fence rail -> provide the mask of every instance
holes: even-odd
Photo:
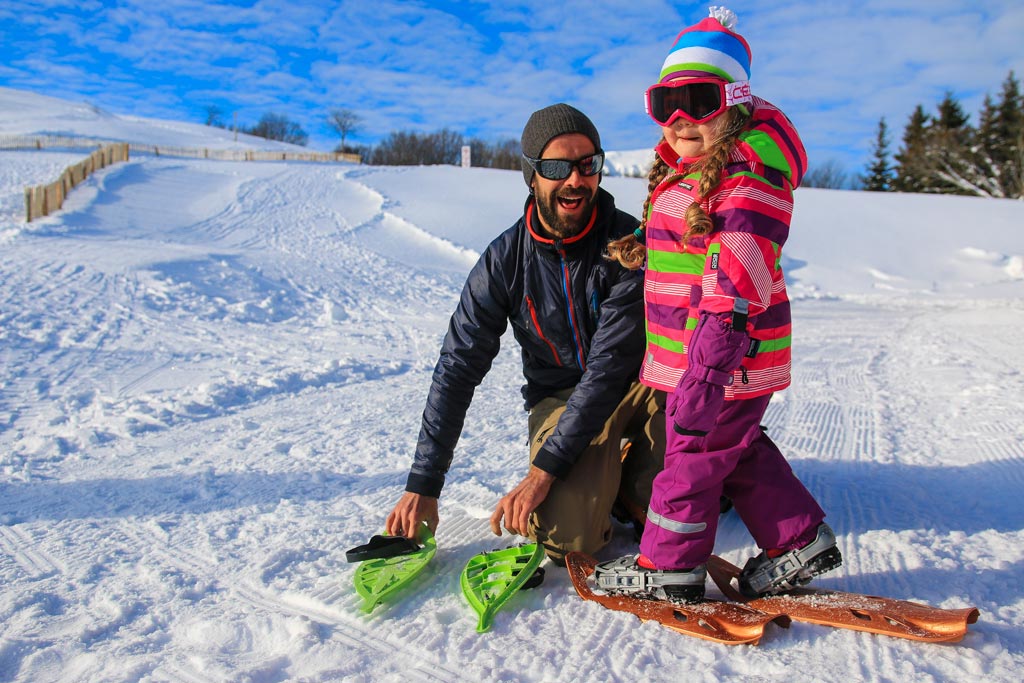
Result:
[[[223,161],[282,161],[342,162],[361,163],[361,155],[336,152],[298,152],[287,150],[230,149],[193,148],[156,145],[131,142],[127,145],[131,152],[164,156],[207,159]],[[9,136],[0,135],[0,149],[34,149],[38,150],[52,148],[96,148],[118,143],[112,140],[96,138],[61,136]]]
[[[25,189],[26,217],[27,223],[38,217],[46,216],[60,209],[65,199],[72,189],[96,171],[118,162],[127,161],[129,157],[129,147],[127,143],[112,143],[96,149],[82,161],[67,167],[56,181],[50,184],[33,186]]]
[[[63,136],[0,136],[0,150],[69,148],[95,149],[86,159],[65,169],[58,180],[50,184],[25,188],[26,218],[29,223],[35,218],[48,215],[60,209],[68,193],[94,171],[120,161],[127,161],[130,153],[152,154],[156,156],[182,157],[223,161],[292,161],[361,163],[361,157],[355,154],[281,151],[267,150],[231,150],[151,145],[139,143],[126,143],[94,138]]]

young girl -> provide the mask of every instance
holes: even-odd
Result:
[[[788,590],[842,563],[824,513],[760,425],[773,392],[790,385],[790,310],[779,255],[788,235],[793,193],[805,171],[806,155],[793,125],[779,109],[749,93],[750,50],[745,40],[733,31],[736,19],[732,11],[712,7],[711,17],[681,32],[663,66],[659,82],[646,91],[647,112],[662,129],[641,226],[634,235],[610,244],[609,254],[631,269],[645,265],[646,354],[640,381],[668,393],[666,464],[656,479],[638,555],[600,564],[595,572],[599,587],[608,591],[694,602],[704,598],[705,564],[713,550],[721,494],[729,497],[763,553],[745,563],[739,588],[750,597]]]

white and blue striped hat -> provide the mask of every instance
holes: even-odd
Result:
[[[737,18],[733,12],[723,7],[711,7],[709,17],[681,32],[672,47],[662,67],[659,82],[663,83],[681,77],[711,77],[720,78],[730,83],[750,80],[751,51],[745,39],[733,31]]]

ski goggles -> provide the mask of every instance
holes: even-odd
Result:
[[[536,159],[523,155],[523,157],[535,172],[542,177],[549,180],[565,180],[571,175],[574,168],[578,170],[581,176],[588,177],[596,175],[602,171],[604,162],[604,153],[599,151],[595,153],[576,160],[552,159]]]
[[[748,80],[729,83],[713,78],[696,78],[656,84],[647,89],[645,96],[645,107],[648,114],[659,126],[668,127],[680,117],[694,124],[701,124],[724,112],[729,106],[752,101]]]

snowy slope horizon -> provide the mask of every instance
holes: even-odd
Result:
[[[147,118],[111,112],[85,101],[75,102],[27,91],[0,86],[0,135],[80,137],[152,145],[225,150],[242,149],[308,151],[305,147],[272,140],[196,123]]]
[[[914,194],[854,192],[804,188],[797,203],[792,242],[786,247],[790,287],[799,282],[804,294],[824,296],[876,292],[949,292],[981,289],[983,294],[1013,293],[1024,278],[1024,249],[1016,228],[1021,216],[1022,201]],[[30,92],[0,87],[0,135],[63,135],[183,147],[254,149],[304,149],[294,145],[241,134],[236,142],[231,131],[193,123],[160,120],[114,114],[83,103],[75,103]],[[652,150],[608,151],[609,176],[604,185],[619,197],[619,206],[638,214],[647,186],[631,177],[648,165]],[[479,252],[495,234],[489,225],[479,239],[460,246]],[[514,217],[522,203],[514,190],[507,215]],[[920,238],[943,248],[936,260],[932,250],[921,248]],[[906,212],[914,225],[910,227],[891,219]],[[805,246],[819,257],[806,260],[799,255]],[[470,172],[512,173],[479,169]],[[7,208],[10,217],[16,215],[14,208]],[[452,169],[437,166],[441,173]]]
[[[794,386],[774,398],[765,422],[835,527],[846,563],[818,585],[956,607],[980,607],[982,617],[960,644],[929,645],[803,624],[769,629],[758,647],[728,647],[688,638],[578,600],[564,573],[550,567],[543,587],[514,597],[484,635],[458,589],[458,573],[473,554],[519,540],[492,537],[486,524],[495,503],[525,472],[526,440],[518,349],[508,337],[470,412],[441,501],[438,554],[416,592],[368,617],[360,613],[343,552],[379,530],[403,486],[439,345],[465,275],[485,245],[519,216],[526,194],[519,172],[448,167],[380,167],[317,163],[221,162],[141,156],[101,171],[73,192],[60,213],[25,224],[23,187],[50,181],[81,152],[0,150],[0,680],[23,681],[677,681],[896,681],[975,680],[1015,683],[1024,669],[1024,428],[1022,424],[1024,308],[1024,202],[806,189],[798,191],[793,231],[783,255],[794,309]],[[118,116],[0,87],[0,135],[51,131],[179,146],[229,144],[216,128]],[[737,517],[723,516],[716,551],[737,564],[756,549]],[[612,176],[601,180],[623,209],[639,213],[647,181]],[[617,526],[605,557],[636,551],[628,529]]]
[[[5,112],[0,122],[0,135],[37,136],[61,136],[104,139],[121,142],[190,148],[313,151],[305,147],[281,142],[196,123],[166,120],[119,114],[105,110],[86,101],[74,102],[27,91],[0,86],[0,108]],[[606,171],[608,175],[639,175],[649,168],[651,150],[629,150],[607,152]]]

